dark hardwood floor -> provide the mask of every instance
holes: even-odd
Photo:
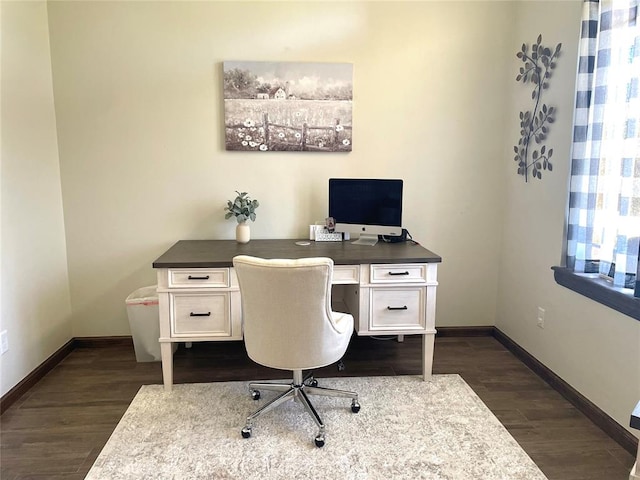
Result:
[[[136,363],[132,345],[113,345],[101,347],[78,347],[0,416],[1,445],[0,456],[2,480],[27,479],[83,479],[141,385],[158,383],[162,380],[160,363]],[[499,419],[550,480],[627,480],[634,458],[523,364],[493,337],[437,337],[433,373],[459,373]],[[224,381],[282,377],[282,373],[258,366],[248,359],[241,342],[195,343],[191,349],[179,348],[174,357],[176,383]],[[334,365],[315,372],[317,377],[420,374],[421,365],[421,337],[405,337],[404,343],[355,336],[345,358],[346,370],[339,373]]]

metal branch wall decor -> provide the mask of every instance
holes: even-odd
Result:
[[[526,84],[530,81],[534,86],[531,97],[534,102],[534,109],[519,113],[520,123],[520,138],[517,146],[514,146],[515,155],[514,159],[518,164],[517,174],[524,176],[526,183],[530,175],[537,179],[542,179],[542,170],[552,171],[553,167],[550,160],[553,154],[553,149],[548,147],[543,143],[546,139],[550,124],[555,121],[555,108],[541,102],[542,91],[548,88],[552,71],[556,66],[556,61],[561,51],[561,42],[552,50],[542,45],[542,35],[539,35],[535,44],[531,45],[531,52],[528,51],[528,47],[525,43],[516,55],[524,64],[519,70],[516,81]]]

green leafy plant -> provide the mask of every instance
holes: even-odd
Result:
[[[248,220],[255,221],[256,217],[255,211],[259,206],[258,200],[252,199],[249,196],[247,192],[243,192],[235,191],[238,195],[233,201],[229,200],[227,201],[227,205],[224,210],[228,212],[225,215],[225,220],[235,216],[238,223],[242,223]]]
[[[542,45],[542,35],[539,35],[535,44],[532,45],[530,54],[526,44],[522,45],[521,49],[516,55],[524,64],[519,70],[516,81],[525,84],[530,81],[535,85],[531,97],[535,102],[533,110],[519,113],[520,123],[520,138],[517,146],[513,146],[515,154],[514,160],[518,163],[518,174],[524,176],[525,182],[528,181],[530,168],[534,178],[542,179],[542,170],[552,171],[553,166],[550,160],[553,154],[553,149],[543,144],[549,129],[548,125],[555,121],[555,108],[540,102],[542,91],[548,88],[552,70],[556,67],[556,61],[560,53],[562,43],[559,43],[553,51],[549,48]],[[531,160],[528,159],[531,150]],[[536,145],[540,145],[539,150]]]

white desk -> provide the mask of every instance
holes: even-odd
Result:
[[[333,285],[341,285],[340,292],[345,306],[355,319],[355,329],[358,335],[405,335],[418,334],[423,336],[423,379],[431,378],[435,333],[435,305],[437,281],[437,265],[442,259],[428,250],[411,242],[394,244],[380,243],[375,246],[354,245],[347,242],[313,242],[308,246],[297,246],[294,240],[253,240],[246,245],[230,240],[184,240],[178,242],[154,262],[153,266],[157,271],[160,320],[160,338],[164,387],[170,391],[173,381],[173,356],[172,343],[183,342],[242,340],[242,322],[240,292],[232,261],[235,255],[243,254],[266,258],[330,257],[334,260]]]

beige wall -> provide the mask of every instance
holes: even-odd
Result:
[[[51,51],[74,336],[129,335],[124,299],[133,289],[156,282],[150,263],[176,240],[192,238],[233,238],[234,223],[223,221],[223,205],[236,189],[247,190],[262,203],[252,228],[254,238],[306,236],[308,223],[325,217],[329,176],[398,177],[405,179],[405,225],[417,240],[443,257],[439,275],[437,326],[496,325],[624,426],[638,395],[639,323],[555,285],[549,266],[560,263],[566,191],[580,1],[562,2],[52,2],[48,4]],[[226,60],[322,61],[354,63],[354,146],[350,154],[247,153],[223,151],[222,62]],[[529,105],[529,90],[513,80],[519,66],[514,54],[522,42],[532,42],[539,32],[550,45],[562,41],[564,52],[548,93],[549,102],[558,106],[558,120],[548,141],[556,150],[555,170],[541,181],[525,184],[516,174],[511,151],[518,137],[517,113]],[[546,308],[547,328],[535,327],[536,306]],[[37,218],[39,211],[27,209],[24,215]],[[46,335],[38,331],[23,334],[39,337]]]
[[[628,427],[630,414],[640,397],[640,322],[593,301],[556,284],[550,266],[561,263],[569,170],[572,115],[581,2],[573,2],[554,5],[553,15],[536,3],[526,2],[518,5],[517,21],[514,26],[519,33],[514,46],[524,42],[531,43],[542,32],[545,45],[563,44],[563,50],[549,88],[543,95],[544,102],[557,107],[557,121],[553,124],[547,143],[554,151],[553,173],[544,173],[542,181],[531,181],[528,185],[515,175],[516,165],[513,159],[512,146],[518,139],[518,111],[531,108],[530,88],[510,81],[508,138],[504,146],[504,168],[508,170],[499,283],[496,326],[622,425]],[[545,308],[545,329],[537,328],[537,306]],[[510,72],[516,74],[520,65],[515,57],[509,66]]]
[[[1,308],[0,331],[7,330],[9,349],[0,359],[0,388],[3,395],[71,338],[71,312],[55,120],[46,2],[2,2],[0,6],[1,32],[1,127],[2,160],[1,169]]]
[[[500,2],[479,3],[277,2],[265,3],[225,2],[51,2],[50,11],[51,42],[75,336],[128,334],[129,330],[123,299],[135,288],[156,282],[150,263],[176,240],[192,238],[233,238],[234,223],[223,219],[223,207],[236,189],[247,191],[262,202],[252,232],[253,238],[308,236],[308,223],[325,217],[329,176],[398,177],[405,179],[405,224],[414,237],[443,257],[438,296],[438,325],[490,325],[494,322],[504,185],[503,152],[504,117],[501,96],[511,76],[504,73],[512,47],[504,38],[510,36],[511,4]],[[224,152],[221,62],[227,60],[333,61],[354,63],[354,147],[350,154]]]

